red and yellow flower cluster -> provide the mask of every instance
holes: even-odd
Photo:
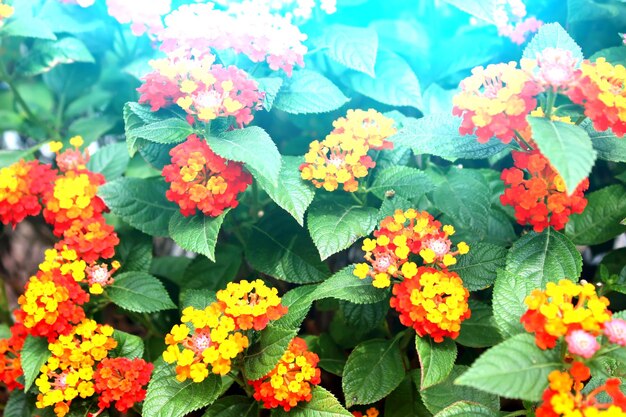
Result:
[[[110,407],[114,401],[118,410],[124,412],[138,401],[143,401],[146,392],[144,386],[148,383],[152,369],[152,364],[146,363],[143,359],[107,358],[111,350],[118,346],[113,336],[113,328],[107,325],[101,325],[90,319],[85,319],[74,328],[70,334],[59,336],[57,340],[49,345],[51,356],[41,368],[41,375],[34,381],[39,390],[36,406],[42,408],[53,406],[57,416],[62,417],[68,413],[72,400],[79,398],[86,398],[99,394],[99,406],[101,410]]]
[[[570,368],[566,371],[552,371],[549,376],[549,386],[544,392],[541,405],[536,410],[536,417],[572,417],[576,416],[593,417],[626,417],[626,397],[620,389],[621,382],[619,378],[608,378],[605,383],[585,394],[581,392],[585,382],[591,377],[590,369],[581,362],[573,362]],[[598,398],[600,393],[605,393],[611,399],[609,403],[600,402]]]
[[[166,58],[150,61],[154,71],[144,76],[144,84],[137,89],[141,94],[139,103],[148,103],[153,111],[157,111],[161,108],[176,104],[191,116],[202,122],[209,122],[220,117],[234,117],[236,124],[240,127],[250,123],[253,118],[252,111],[260,108],[264,97],[263,93],[259,92],[257,82],[250,78],[247,73],[234,66],[225,67],[214,63],[215,59],[214,55],[206,54],[196,59],[185,57],[179,57],[173,54]]]
[[[281,407],[287,412],[301,402],[309,402],[312,397],[312,387],[319,384],[321,380],[321,372],[317,365],[320,359],[315,353],[308,351],[307,344],[303,339],[296,337],[290,343],[287,350],[272,371],[260,379],[248,382],[254,389],[253,395],[256,400],[263,403],[264,407],[269,409]]]
[[[608,309],[609,301],[606,297],[598,297],[594,285],[589,283],[577,284],[569,280],[564,279],[556,283],[549,282],[544,290],[536,289],[524,300],[529,309],[521,318],[522,323],[527,331],[535,334],[536,345],[543,349],[550,349],[555,347],[559,338],[565,337],[570,353],[586,358],[591,358],[600,347],[595,337],[602,335],[606,324],[611,323],[607,328],[607,335],[612,343],[620,343],[624,334],[623,320],[611,320],[611,313]]]
[[[14,8],[11,6],[7,4],[0,1],[0,24],[6,19],[12,16],[14,12]]]
[[[276,289],[267,287],[261,280],[250,282],[244,280],[239,283],[230,283],[226,289],[217,292],[217,301],[202,309],[187,306],[182,313],[182,324],[174,326],[166,336],[165,342],[168,346],[162,357],[168,363],[175,363],[177,378],[181,382],[191,378],[194,382],[201,382],[208,377],[209,372],[220,375],[226,375],[231,369],[232,362],[249,344],[249,339],[243,332],[250,329],[263,330],[271,320],[275,320],[286,314],[287,308],[281,305]]]
[[[515,210],[515,216],[518,223],[523,225],[530,224],[537,233],[552,225],[556,231],[564,228],[571,214],[579,214],[583,212],[587,204],[584,193],[590,185],[588,179],[583,180],[572,194],[568,195],[562,178],[552,167],[547,159],[537,149],[529,152],[512,151],[514,167],[503,170],[501,177],[505,184],[505,191],[500,197],[501,204],[513,206]]]
[[[453,251],[450,236],[456,232],[453,226],[443,225],[427,212],[410,209],[405,211],[399,210],[382,220],[379,227],[374,233],[374,239],[365,239],[362,248],[365,252],[365,259],[369,262],[357,264],[353,273],[361,279],[372,277],[374,287],[385,288],[391,285],[394,278],[403,280],[393,284],[393,295],[390,301],[391,307],[400,313],[400,321],[406,326],[413,327],[420,336],[430,335],[435,342],[442,342],[444,337],[456,338],[459,334],[461,322],[471,316],[468,303],[469,292],[463,285],[462,279],[455,273],[446,269],[457,262],[456,256],[469,252],[469,246],[464,242],[458,242],[456,251]],[[421,258],[422,266],[411,260],[411,255]]]
[[[106,286],[113,283],[112,275],[120,266],[119,261],[101,262],[112,257],[119,240],[112,226],[106,224],[103,214],[108,208],[97,195],[98,187],[104,183],[104,177],[87,169],[90,154],[81,152],[82,138],[75,137],[69,140],[73,148],[61,152],[62,143],[53,141],[49,147],[56,155],[57,169],[37,162],[19,162],[0,171],[0,218],[4,224],[15,224],[42,211],[44,219],[53,226],[55,235],[61,238],[52,249],[47,250],[37,273],[28,280],[24,292],[18,299],[19,308],[14,312],[15,322],[11,329],[11,337],[0,341],[0,379],[10,389],[23,389],[21,382],[21,352],[27,335],[47,338],[50,356],[36,381],[39,392],[36,404],[38,408],[53,407],[57,417],[64,417],[74,399],[99,395],[100,412],[114,404],[119,411],[125,411],[144,397],[152,366],[141,359],[106,358],[117,343],[112,337],[113,329],[87,318],[82,306],[90,300],[90,294],[101,294]]]
[[[362,279],[370,276],[373,280],[373,285],[378,288],[390,287],[392,278],[412,278],[417,275],[418,268],[416,263],[409,260],[410,255],[419,255],[424,265],[431,264],[444,268],[454,265],[457,261],[456,256],[468,253],[470,247],[464,242],[458,242],[456,250],[452,251],[452,243],[450,238],[455,232],[454,226],[448,225],[444,226],[426,211],[408,210],[396,210],[393,216],[388,216],[381,221],[378,229],[373,234],[375,239],[365,239],[362,248],[365,252],[366,263],[356,264],[354,274]]]
[[[373,168],[376,164],[368,154],[370,150],[392,149],[394,144],[386,139],[396,133],[393,120],[382,115],[371,108],[367,111],[359,110],[349,110],[346,116],[333,121],[334,130],[322,141],[313,141],[304,157],[305,161],[300,167],[301,177],[306,180],[310,180],[318,188],[323,188],[328,191],[335,191],[341,183],[345,191],[354,192],[358,190],[358,179],[365,177],[368,173],[368,169]]]
[[[226,160],[214,153],[206,142],[195,135],[191,135],[185,142],[173,148],[170,152],[172,163],[163,168],[162,174],[167,182],[172,184],[166,194],[167,199],[178,204],[183,215],[188,216],[193,215],[199,210],[206,215],[215,217],[220,215],[228,208],[235,208],[238,204],[237,196],[242,192],[252,183],[252,176],[245,171],[241,163]]]

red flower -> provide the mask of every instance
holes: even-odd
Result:
[[[557,230],[563,229],[572,213],[579,214],[585,209],[587,201],[584,197],[584,192],[589,186],[589,180],[585,178],[571,195],[567,195],[563,179],[551,166],[548,161],[538,150],[527,152],[512,151],[515,167],[503,170],[501,178],[508,187],[500,197],[502,205],[509,205],[514,207],[516,220],[522,225],[531,224],[536,232],[540,232],[552,225]],[[525,172],[531,178],[525,179]]]
[[[100,216],[95,218],[79,219],[72,222],[70,227],[63,232],[63,239],[55,245],[56,250],[61,250],[65,247],[76,251],[79,258],[90,264],[101,258],[106,259],[113,257],[115,246],[119,243],[119,239],[114,230],[114,226],[107,225],[103,217]]]
[[[9,391],[16,389],[24,389],[23,385],[17,379],[24,374],[21,365],[21,357],[20,352],[23,346],[27,333],[26,328],[20,323],[15,323],[11,328],[11,337],[7,339],[0,339],[0,382],[4,383]]]
[[[139,358],[133,359],[120,357],[112,359],[108,358],[103,359],[98,365],[94,376],[95,390],[99,395],[98,406],[102,409],[109,408],[114,401],[115,407],[119,412],[125,412],[129,409],[137,402],[143,401],[146,395],[146,391],[144,387],[148,384],[153,369],[153,365]]]
[[[165,166],[162,173],[166,181],[172,184],[166,194],[167,199],[180,205],[181,213],[186,216],[194,215],[198,209],[206,215],[215,217],[223,213],[225,209],[237,207],[238,203],[237,198],[239,193],[243,192],[252,181],[251,175],[243,170],[242,164],[224,159],[213,152],[205,141],[201,141],[196,135],[190,135],[187,141],[171,149],[172,164]]]

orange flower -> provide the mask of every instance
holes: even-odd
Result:
[[[254,387],[254,398],[258,401],[263,402],[264,407],[268,409],[282,407],[287,411],[296,406],[299,402],[310,401],[312,397],[311,390],[312,386],[320,383],[321,372],[317,366],[319,358],[316,354],[308,351],[306,343],[303,339],[296,337],[291,341],[287,350],[273,370],[260,379],[247,382]]]
[[[94,218],[78,219],[73,221],[70,226],[63,233],[63,239],[56,244],[55,248],[60,249],[66,247],[75,250],[78,254],[79,258],[90,264],[101,258],[106,259],[113,257],[115,253],[115,246],[119,244],[119,238],[114,230],[113,226],[107,225],[103,217],[99,216]]]
[[[463,281],[456,273],[445,270],[439,270],[429,267],[419,267],[412,278],[405,277],[404,281],[393,286],[393,295],[389,304],[400,313],[400,322],[406,326],[414,328],[419,336],[430,335],[436,343],[441,343],[446,336],[454,339],[458,336],[462,321],[470,317],[471,313],[468,304],[469,292],[463,285]]]
[[[15,323],[11,328],[11,337],[7,339],[0,339],[0,382],[4,383],[9,391],[16,389],[23,389],[23,385],[19,382],[18,378],[24,374],[21,365],[21,356],[20,352],[23,346],[27,333],[26,328],[20,323]]]
[[[101,410],[110,407],[113,402],[115,402],[115,408],[119,411],[123,413],[132,407],[137,402],[143,401],[146,395],[146,391],[144,387],[148,384],[153,369],[153,365],[139,358],[133,359],[120,357],[112,359],[105,358],[98,364],[97,369],[94,375],[95,391],[99,396],[98,405]]]

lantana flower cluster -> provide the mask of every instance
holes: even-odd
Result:
[[[145,388],[153,366],[140,359],[115,358],[109,361],[105,360],[117,343],[112,337],[113,329],[87,318],[83,306],[90,300],[90,294],[102,294],[106,286],[114,282],[112,275],[120,266],[118,261],[106,262],[113,256],[119,240],[112,227],[105,222],[103,214],[108,208],[97,195],[97,188],[104,183],[104,177],[87,169],[89,154],[80,150],[83,142],[81,137],[70,138],[71,148],[61,152],[61,142],[52,142],[50,148],[56,155],[56,168],[36,162],[20,161],[0,171],[0,208],[12,208],[0,214],[3,223],[15,225],[27,216],[37,215],[43,210],[43,218],[54,227],[53,233],[61,239],[48,251],[36,274],[30,278],[25,287],[25,291],[18,299],[18,309],[14,311],[15,323],[11,328],[11,338],[0,340],[0,381],[4,382],[9,390],[22,389],[21,351],[27,335],[47,338],[51,355],[42,368],[36,382],[39,391],[36,404],[38,408],[52,407],[58,417],[62,417],[68,413],[73,400],[98,395],[99,412],[114,405],[120,411],[125,411],[145,397]]]
[[[378,229],[374,231],[374,239],[364,239],[362,248],[365,252],[366,263],[356,264],[354,274],[361,279],[371,277],[376,288],[386,288],[392,284],[392,279],[403,279],[393,284],[390,306],[400,313],[400,320],[405,326],[413,327],[420,336],[430,335],[435,342],[442,342],[445,337],[456,338],[459,334],[461,322],[471,316],[468,303],[469,291],[464,287],[462,279],[455,273],[446,269],[457,262],[456,256],[469,252],[469,246],[464,242],[458,242],[456,251],[452,249],[451,235],[456,232],[452,225],[443,225],[427,212],[410,209],[405,211],[397,209],[393,216],[389,216],[382,220]],[[411,257],[421,259],[422,267],[418,265]]]
[[[367,111],[359,110],[349,110],[346,116],[333,121],[334,130],[321,141],[313,141],[304,157],[305,161],[300,167],[301,177],[306,180],[310,180],[317,188],[323,188],[328,191],[336,191],[341,183],[344,191],[355,192],[359,188],[358,179],[367,176],[369,170],[377,165],[367,153],[371,150],[393,149],[393,143],[386,139],[396,133],[393,120],[382,115],[371,108]]]
[[[4,20],[12,16],[14,12],[14,8],[10,5],[0,1],[0,24],[2,24]]]
[[[170,189],[166,193],[167,199],[178,204],[183,215],[188,216],[196,214],[198,210],[206,215],[215,217],[223,213],[225,209],[237,207],[238,203],[237,197],[252,183],[252,177],[243,167],[241,163],[226,160],[213,152],[207,143],[196,136],[192,134],[186,141],[171,150],[172,163],[163,168],[162,174],[170,185]]]
[[[319,384],[321,380],[321,372],[317,365],[319,361],[318,355],[309,351],[306,342],[297,336],[291,342],[276,366],[267,375],[257,380],[247,381],[254,389],[253,395],[256,400],[263,403],[264,407],[269,409],[281,407],[287,412],[301,402],[309,402],[312,397],[312,387]]]
[[[549,385],[542,397],[542,402],[536,411],[536,417],[563,417],[578,416],[601,417],[626,417],[626,397],[620,389],[621,382],[619,378],[609,378],[601,385],[587,393],[583,393],[584,384],[591,376],[590,369],[581,362],[573,362],[570,368],[565,371],[554,370],[548,375]],[[603,393],[609,396],[610,402],[601,402],[598,397]]]
[[[556,231],[564,228],[571,214],[579,214],[583,212],[587,204],[584,193],[589,187],[589,182],[586,178],[580,183],[572,194],[568,195],[563,179],[552,167],[547,159],[538,150],[528,152],[512,151],[514,167],[503,170],[501,177],[505,185],[505,192],[499,197],[502,204],[514,207],[517,222],[523,225],[530,224],[536,232],[541,232],[546,228],[552,226]]]
[[[191,378],[194,382],[201,382],[207,378],[210,372],[219,375],[225,375],[231,370],[232,362],[249,344],[248,336],[244,332],[250,329],[261,330],[266,327],[270,320],[275,320],[286,314],[287,308],[281,305],[275,289],[269,288],[259,280],[252,282],[244,280],[239,283],[230,283],[226,289],[217,292],[217,301],[202,309],[188,307],[183,310],[180,324],[175,325],[166,336],[165,341],[167,348],[162,357],[168,363],[176,363],[176,378],[181,382]]]
[[[170,12],[171,8],[171,0],[155,0],[145,1],[137,0],[133,1],[117,0],[106,0],[106,3],[109,15],[115,18],[119,23],[126,24],[130,24],[131,31],[136,36],[140,36],[147,32],[151,35],[155,35],[163,29],[162,17]]]
[[[230,3],[226,10],[219,10],[211,3],[182,6],[165,17],[165,29],[159,33],[158,39],[162,42],[161,49],[168,54],[182,48],[192,53],[199,52],[232,50],[237,54],[243,54],[253,62],[266,62],[272,70],[282,69],[290,76],[295,65],[304,66],[303,58],[307,50],[303,43],[307,37],[287,18],[273,13],[266,7],[250,7],[246,4]]]
[[[496,0],[495,7],[494,20],[500,36],[508,37],[511,41],[519,45],[523,44],[526,40],[529,34],[536,32],[544,23],[533,16],[527,17],[527,12],[525,4],[522,0]]]
[[[365,414],[359,411],[352,411],[352,415],[355,417],[379,417],[380,414],[378,409],[374,407],[369,407],[365,412]]]
[[[521,318],[522,323],[527,331],[535,334],[536,345],[542,349],[550,349],[555,347],[558,340],[564,337],[567,343],[569,352],[587,359],[591,358],[601,347],[595,337],[605,334],[611,343],[616,343],[622,345],[626,342],[626,321],[619,319],[612,319],[612,315],[608,308],[610,302],[606,297],[598,296],[594,285],[589,283],[578,284],[564,278],[557,283],[549,282],[544,290],[536,289],[524,300],[529,309]]]
[[[154,71],[144,76],[144,84],[137,89],[141,94],[138,103],[148,103],[153,111],[175,104],[192,116],[203,122],[209,122],[220,117],[234,117],[238,126],[242,127],[252,121],[253,117],[252,112],[260,108],[265,95],[259,91],[257,82],[249,77],[247,73],[234,66],[225,67],[220,64],[215,64],[215,56],[205,53],[195,57],[180,56],[172,52],[167,58],[150,61]]]

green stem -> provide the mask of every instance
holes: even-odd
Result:
[[[531,150],[533,149],[531,145],[516,131],[515,130],[515,134],[516,140],[520,146],[523,150]]]
[[[4,278],[5,277],[1,277],[0,282],[0,322],[5,323],[8,325],[12,325],[11,313],[10,315],[8,300],[6,293],[6,284]]]
[[[527,410],[519,410],[507,414],[502,417],[511,417],[522,416],[526,416],[528,412]]]
[[[556,100],[557,96],[555,91],[551,90],[548,93],[548,99],[547,97],[546,107],[544,110],[545,116],[547,119],[551,119],[551,118]]]
[[[360,199],[359,198],[356,194],[357,193],[352,192],[350,193],[349,193],[354,201],[360,205],[360,206],[364,206],[364,202]]]

